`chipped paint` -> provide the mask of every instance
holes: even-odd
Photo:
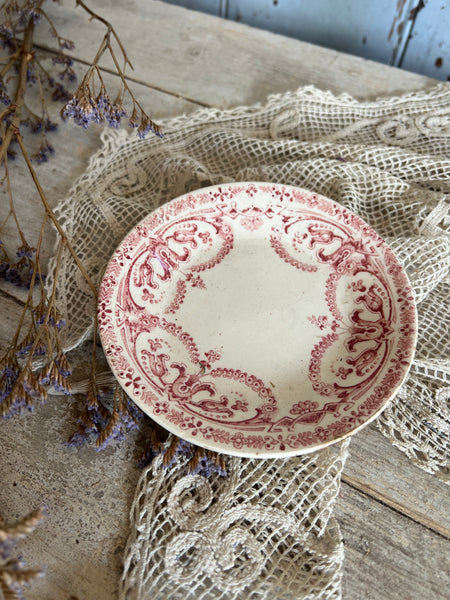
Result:
[[[403,17],[404,10],[405,4],[407,0],[397,0],[396,14],[395,15],[389,32],[387,37],[388,41],[390,41],[395,30],[398,25],[399,21],[401,21]]]
[[[358,0],[321,0],[315,3],[304,0],[165,0],[170,3],[184,6],[299,39],[308,42],[395,66],[402,67],[444,80],[450,77],[450,39],[448,35],[450,28],[450,0],[381,0],[374,2],[362,2]]]

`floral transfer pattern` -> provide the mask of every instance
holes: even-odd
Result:
[[[98,313],[100,334],[111,367],[126,391],[149,415],[175,433],[202,445],[236,454],[265,456],[282,452],[300,453],[341,439],[378,414],[405,377],[414,350],[416,327],[415,308],[407,278],[393,253],[372,229],[356,216],[330,200],[296,188],[270,184],[229,184],[197,191],[175,200],[154,212],[129,234],[110,261],[101,287]],[[200,348],[194,338],[177,323],[177,314],[191,290],[208,295],[208,286],[201,274],[218,267],[235,250],[236,238],[257,236],[280,260],[299,272],[306,282],[320,270],[327,273],[323,297],[329,312],[304,316],[318,330],[309,350],[308,378],[311,394],[287,406],[263,373],[251,373],[223,363],[219,349]]]

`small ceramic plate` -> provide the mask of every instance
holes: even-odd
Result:
[[[308,191],[284,185],[261,183],[233,183],[203,189],[177,198],[153,212],[129,233],[112,257],[101,285],[98,314],[100,335],[111,369],[128,395],[149,416],[171,432],[198,445],[229,454],[251,457],[276,457],[306,453],[339,441],[360,429],[379,414],[405,379],[414,352],[417,328],[416,309],[407,276],[391,250],[370,226],[337,203]]]

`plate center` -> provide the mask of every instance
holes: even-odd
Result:
[[[195,341],[201,353],[213,350],[222,356],[217,364],[227,368],[237,369],[262,379],[267,385],[271,384],[286,391],[299,392],[299,383],[311,387],[308,378],[308,367],[313,346],[320,339],[321,331],[311,319],[315,315],[328,315],[329,311],[323,293],[329,269],[323,267],[314,272],[304,272],[288,264],[273,250],[267,236],[254,234],[250,237],[236,235],[233,249],[217,266],[201,273],[202,286],[190,287],[183,303],[174,315],[174,319]]]

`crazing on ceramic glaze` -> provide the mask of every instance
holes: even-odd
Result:
[[[149,416],[174,433],[201,446],[238,455],[267,457],[309,452],[346,437],[377,416],[404,380],[413,356],[417,329],[414,299],[405,273],[389,247],[364,221],[333,201],[305,190],[275,184],[247,183],[216,186],[181,196],[152,213],[127,236],[112,257],[101,285],[98,314],[100,335],[110,366],[123,388]]]

